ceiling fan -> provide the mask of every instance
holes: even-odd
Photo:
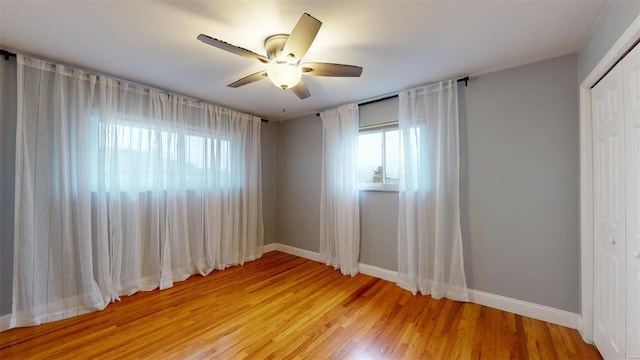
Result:
[[[301,63],[302,58],[310,47],[323,23],[306,13],[304,13],[290,34],[278,34],[267,37],[264,43],[267,56],[255,53],[251,51],[211,37],[204,34],[197,35],[197,39],[207,44],[246,58],[255,59],[268,66],[265,70],[246,76],[228,85],[235,88],[261,80],[268,77],[275,86],[284,90],[290,89],[301,99],[309,97],[310,93],[308,88],[302,80],[301,75],[341,77],[360,77],[363,68],[358,66],[329,63],[313,62]]]

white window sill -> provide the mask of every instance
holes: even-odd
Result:
[[[396,185],[362,185],[359,187],[359,191],[364,191],[383,192],[399,192],[399,187]]]

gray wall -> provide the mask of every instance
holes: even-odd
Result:
[[[14,192],[15,176],[15,145],[16,123],[16,95],[17,91],[16,64],[15,57],[8,61],[0,58],[0,110],[0,158],[0,316],[11,313],[12,299],[13,249]]]
[[[397,272],[397,238],[398,216],[398,192],[360,191],[360,212],[361,240],[360,263],[372,265]],[[398,121],[398,112],[399,100],[397,96],[392,98],[375,102],[360,107],[359,111],[361,127]]]
[[[576,54],[566,56],[472,78],[468,88],[462,92],[461,105],[464,123],[462,136],[468,173],[464,181],[463,199],[465,244],[465,264],[469,288],[575,312],[579,312],[579,119],[577,89]]]
[[[263,122],[261,128],[261,155],[262,177],[262,189],[263,193],[262,198],[264,231],[264,244],[276,243],[276,229],[277,215],[276,206],[277,152],[277,138],[278,124],[271,122],[267,123]]]
[[[470,288],[574,312],[579,312],[579,227],[578,223],[579,135],[576,54],[472,78],[468,88],[461,87],[462,217],[466,272]],[[321,169],[321,120],[312,116],[285,121],[278,132],[277,242],[313,251],[319,251],[319,196]],[[361,196],[361,262],[391,270],[397,270],[396,234],[397,230],[397,192],[363,192]]]
[[[397,239],[398,217],[398,192],[360,191],[360,198],[361,247],[360,254],[360,262],[364,264],[372,265],[397,272]]]
[[[319,219],[321,178],[322,138],[321,119],[314,115],[310,115],[281,123],[279,127],[277,153],[277,184],[276,188],[277,196],[276,207],[277,211],[276,228],[278,243],[293,246],[315,252],[319,252],[319,236],[320,232]]]
[[[471,288],[575,312],[579,311],[578,164],[578,118],[577,83],[586,77],[622,33],[640,13],[640,1],[612,1],[578,54],[567,56],[473,78],[469,87],[461,91],[462,188],[463,232],[467,278]],[[319,251],[319,218],[322,134],[320,118],[313,115],[279,123],[262,124],[263,205],[265,244],[276,242],[312,251]],[[15,82],[15,66],[15,59],[0,62],[0,106],[0,169],[0,273],[0,315],[11,312],[12,261],[13,177],[3,170],[14,166],[14,145],[15,123],[7,120],[15,117]],[[361,262],[396,271],[397,194],[388,192],[361,192]]]
[[[463,152],[462,183],[463,232],[467,278],[471,288],[575,312],[579,310],[578,169],[578,117],[576,56],[572,55],[472,78],[469,88],[461,90],[461,139]],[[322,135],[320,118],[313,115],[279,123],[263,124],[262,132],[265,244],[276,242],[317,252],[319,248],[319,219]],[[390,192],[361,192],[361,262],[396,271],[397,194]],[[0,315],[10,312],[12,229],[7,230],[11,224],[13,208],[2,198],[2,218]],[[4,134],[16,131],[5,118],[15,118],[15,98],[11,99],[10,85],[2,83],[0,97],[2,101],[2,161],[13,162],[13,156],[3,148],[15,139]],[[14,188],[5,182],[14,180],[3,171],[1,196],[13,197],[4,190]],[[12,81],[15,88],[15,78],[0,76],[5,81]],[[6,71],[7,62],[3,62],[0,71]]]
[[[636,0],[623,1],[617,0],[609,3],[589,37],[578,54],[578,81],[582,82],[594,68],[620,36],[640,14],[640,1]]]
[[[319,234],[322,145],[322,128],[320,116],[311,115],[283,122],[278,129],[277,162],[278,169],[277,184],[277,242],[283,244],[315,252],[319,252]],[[398,195],[392,192],[368,192],[362,191],[360,199],[361,217],[361,247],[360,262],[396,271],[397,267],[397,241]],[[397,107],[397,101],[391,101],[388,105]]]

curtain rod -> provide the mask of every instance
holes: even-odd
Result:
[[[200,102],[208,103],[208,102],[198,99],[178,94],[165,90],[146,85],[133,82],[108,75],[104,74],[106,76],[130,83],[150,89],[168,94],[172,94]],[[357,105],[360,106],[371,104],[398,97],[398,94],[395,94],[368,101],[362,102]],[[3,56],[7,61],[11,57],[16,57],[16,54],[5,50],[0,48],[0,56]],[[466,87],[468,87],[468,83],[470,79],[469,76],[465,76],[465,77],[457,79],[457,82],[464,82]],[[260,118],[261,122],[269,123],[269,119]],[[56,62],[51,60],[47,59],[42,59],[50,62]],[[316,113],[316,116],[320,116],[320,113]],[[89,71],[89,70],[82,69],[82,70]],[[68,65],[74,67],[73,65]],[[221,106],[217,105],[213,104],[216,106]]]
[[[376,99],[359,103],[358,102],[358,106],[361,106],[379,102],[397,97],[398,97],[398,94],[393,94],[395,95],[391,95]],[[470,76],[465,76],[465,77],[457,79],[457,82],[463,82],[465,83],[465,87],[468,87],[469,77]]]
[[[125,79],[97,71],[92,70],[79,66],[64,63],[35,55],[21,53],[23,54],[41,60],[56,64],[63,65],[70,68],[81,70],[85,72],[100,76],[104,76],[115,80],[123,82],[149,90],[156,91],[165,94],[177,96],[181,97],[185,99],[200,103],[207,104],[231,110],[260,118],[261,122],[269,122],[268,120],[252,114],[210,102],[174,92],[148,85]],[[16,57],[16,53],[11,52],[0,48],[0,56],[3,56],[7,61],[11,57]]]
[[[398,93],[395,94],[386,96],[385,96],[375,99],[358,103],[358,106],[362,106],[371,104],[387,100],[398,97]],[[463,82],[465,83],[465,87],[468,87],[468,83],[470,80],[469,76],[465,76],[465,77],[457,79],[456,81],[459,82]],[[319,111],[316,115],[316,116],[320,116],[320,115]],[[421,87],[426,85],[421,85],[423,86],[418,86]]]
[[[16,57],[16,54],[2,49],[0,49],[0,56],[3,56],[5,60],[9,60],[10,57]]]

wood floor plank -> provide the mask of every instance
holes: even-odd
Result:
[[[0,359],[311,359],[434,359],[550,359],[601,359],[593,345],[585,344],[575,330],[470,303],[462,303],[412,294],[389,282],[361,274],[354,277],[341,276],[340,272],[319,263],[278,252],[270,252],[258,260],[202,277],[194,276],[163,291],[140,292],[108,306],[105,310],[35,327],[19,328],[0,333]]]

